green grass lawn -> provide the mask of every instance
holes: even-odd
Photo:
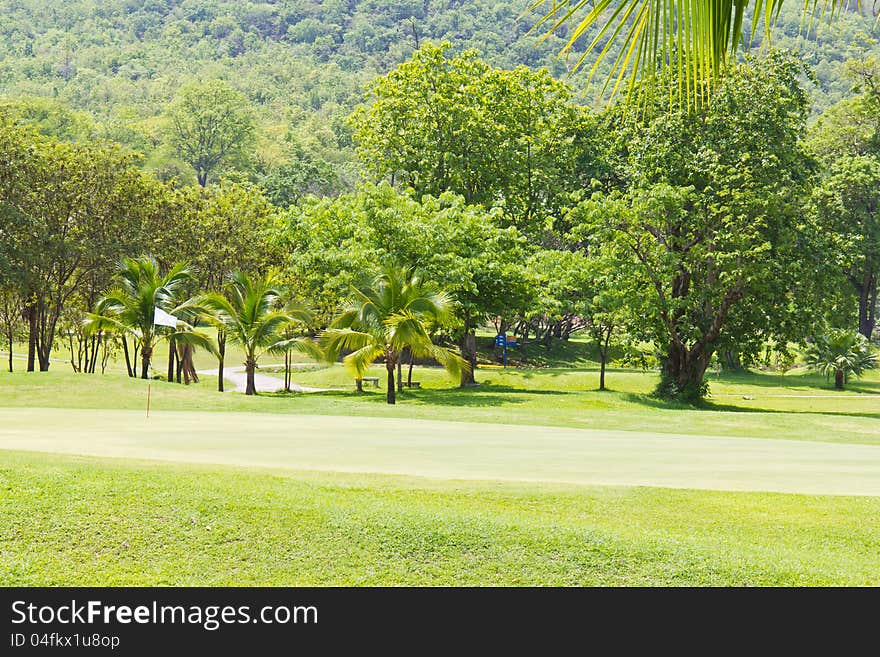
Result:
[[[301,385],[336,388],[340,390],[317,394],[273,394],[249,398],[236,393],[217,394],[215,377],[205,378],[200,384],[189,387],[161,382],[152,383],[152,408],[158,410],[229,411],[391,417],[707,435],[880,444],[880,377],[876,371],[839,393],[814,373],[796,372],[786,374],[781,387],[779,375],[764,374],[724,375],[711,383],[713,397],[703,409],[659,402],[648,395],[657,383],[657,373],[618,369],[608,374],[609,391],[597,392],[597,371],[566,368],[546,369],[479,369],[477,377],[480,387],[462,390],[438,368],[415,368],[414,377],[424,388],[404,391],[395,407],[385,405],[384,368],[374,368],[370,374],[380,377],[381,389],[366,388],[365,394],[355,394],[350,377],[340,365],[313,371],[297,372],[294,380]],[[46,373],[0,373],[0,407],[33,407],[115,409],[144,409],[146,401],[146,383],[115,372],[104,375],[78,375],[60,368]]]
[[[153,381],[151,419],[144,417],[147,383],[120,374],[76,375],[57,362],[50,373],[0,373],[0,584],[262,584],[640,584],[783,585],[880,584],[880,376],[875,372],[838,393],[821,377],[804,372],[712,376],[712,399],[701,409],[667,404],[649,397],[657,374],[630,370],[611,370],[608,392],[598,392],[595,368],[480,369],[477,388],[460,390],[437,368],[415,368],[423,389],[405,391],[394,408],[384,404],[384,387],[358,395],[340,366],[296,372],[297,384],[340,389],[320,394],[220,395],[212,378],[190,387]]]
[[[658,488],[558,486],[429,480],[381,476],[275,472],[264,470],[173,465],[1,452],[0,457],[0,501],[4,522],[0,551],[0,585],[417,585],[556,584],[579,585],[875,585],[880,583],[880,499],[680,490]]]

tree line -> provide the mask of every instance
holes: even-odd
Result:
[[[356,375],[374,355],[392,369],[409,357],[441,358],[464,386],[475,382],[476,329],[491,321],[498,332],[547,343],[587,329],[598,344],[603,373],[612,345],[634,350],[652,344],[662,371],[661,395],[694,400],[705,394],[705,372],[714,358],[747,365],[770,346],[781,352],[817,339],[833,327],[856,330],[869,340],[876,325],[880,222],[876,215],[880,98],[873,86],[879,67],[872,59],[848,65],[856,95],[827,111],[809,131],[810,103],[801,63],[778,52],[733,65],[701,108],[669,109],[667,90],[680,82],[670,77],[638,113],[622,102],[596,112],[575,103],[571,89],[544,71],[495,69],[472,52],[456,53],[447,45],[425,44],[406,62],[370,85],[368,102],[347,120],[366,181],[339,197],[304,194],[279,202],[276,189],[235,179],[211,183],[209,172],[194,186],[144,173],[135,155],[110,142],[69,143],[40,134],[6,113],[0,125],[2,319],[9,349],[25,333],[29,369],[48,369],[53,342],[59,335],[84,355],[73,367],[92,372],[102,360],[100,335],[82,328],[119,280],[120,259],[150,253],[162,272],[184,263],[183,299],[221,292],[234,273],[263,280],[275,268],[272,284],[310,308],[302,335],[347,336],[323,347],[347,360]],[[373,309],[393,283],[389,271],[404,271],[429,284],[444,301],[408,331],[415,343],[378,352],[389,326],[407,327],[397,309],[349,324],[340,310],[374,293]],[[218,111],[237,99],[209,83],[178,105],[179,147],[208,145],[197,137],[206,124],[227,138],[221,157],[238,157],[250,131],[247,113]],[[176,335],[179,367],[199,339]],[[192,149],[191,168],[206,173],[211,162]],[[195,314],[187,324],[195,330],[210,314]],[[228,329],[220,325],[220,356]]]

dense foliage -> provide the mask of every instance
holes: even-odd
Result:
[[[508,6],[414,4],[181,2],[68,4],[66,11],[22,1],[11,4],[3,38],[13,39],[0,82],[10,94],[0,105],[0,325],[10,351],[26,337],[29,369],[48,369],[57,338],[69,345],[75,371],[91,372],[134,337],[142,361],[158,335],[171,341],[167,378],[193,379],[192,348],[215,350],[223,370],[226,338],[242,342],[244,323],[291,316],[278,300],[300,298],[310,309],[308,326],[279,325],[248,346],[247,372],[252,376],[259,349],[280,350],[329,329],[359,332],[363,343],[332,345],[357,373],[378,357],[390,368],[406,359],[441,359],[465,386],[476,384],[477,332],[482,327],[547,345],[585,330],[597,344],[603,373],[613,344],[662,367],[661,395],[694,401],[705,393],[705,373],[713,359],[749,365],[762,351],[815,342],[832,327],[857,328],[870,339],[877,317],[880,98],[874,59],[855,60],[828,73],[809,46],[803,58],[819,64],[818,86],[809,81],[815,70],[775,49],[730,67],[701,108],[668,108],[675,78],[646,96],[651,112],[635,113],[620,104],[590,110],[573,87],[558,79],[563,64],[535,71],[561,44],[552,40],[538,47]],[[162,272],[188,271],[174,286],[182,329],[147,336],[148,316],[120,323],[119,261],[148,263],[160,288]],[[375,276],[394,271],[431,284],[445,310],[401,326],[407,338],[396,338],[398,308],[369,325],[347,320],[342,308],[393,287]],[[249,320],[231,305],[236,287],[226,287],[233,273],[271,296]],[[852,85],[852,95],[824,112],[806,137],[816,92],[829,102]],[[852,14],[815,34],[848,33],[865,22]],[[199,324],[216,326],[216,342],[200,341]],[[789,15],[783,12],[779,43],[787,43]],[[428,41],[452,35],[455,45]],[[343,351],[367,349],[360,360]]]
[[[558,56],[571,33],[567,24],[545,41],[540,30],[530,33],[541,12],[520,16],[528,3],[476,1],[463,3],[424,0],[389,3],[364,0],[322,2],[294,0],[240,2],[232,0],[70,1],[14,0],[4,3],[0,39],[0,94],[52,134],[67,139],[110,138],[145,154],[145,165],[152,171],[173,171],[175,163],[167,149],[167,108],[184,85],[220,78],[242,93],[257,114],[257,150],[244,175],[279,187],[281,179],[295,179],[296,196],[303,190],[336,191],[350,189],[356,178],[354,151],[346,118],[361,100],[365,84],[405,61],[426,42],[450,41],[458,53],[474,48],[489,65],[510,70],[521,64],[534,70],[545,66],[556,79],[571,81],[581,103],[591,104],[616,52],[613,47],[592,84],[587,81],[588,66],[569,78],[569,69],[596,30],[588,31],[568,59]],[[819,86],[811,87],[817,111],[846,96],[850,86],[842,72],[843,62],[877,49],[877,29],[872,18],[849,12],[833,23],[819,22],[806,34],[801,21],[799,3],[784,3],[774,35],[775,47],[796,49],[813,70]],[[744,46],[760,47],[760,39]]]

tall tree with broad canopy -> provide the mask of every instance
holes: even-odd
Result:
[[[858,298],[858,331],[870,340],[877,323],[878,286],[880,281],[880,177],[880,63],[875,58],[847,62],[847,70],[860,94],[832,106],[821,115],[812,130],[810,143],[823,166],[823,180],[814,193],[814,208],[824,229],[834,237],[841,266]]]
[[[278,238],[290,254],[288,270],[292,285],[303,298],[314,299],[319,308],[320,323],[329,323],[340,304],[344,302],[359,273],[377,268],[404,266],[415,268],[449,295],[454,310],[447,328],[459,345],[461,356],[472,365],[461,370],[461,386],[473,385],[477,358],[475,329],[489,317],[513,317],[525,310],[533,295],[526,269],[527,258],[525,241],[514,227],[503,228],[497,223],[498,210],[487,212],[479,206],[468,205],[462,197],[446,192],[439,197],[425,196],[418,200],[399,193],[386,183],[378,185],[363,185],[358,192],[333,199],[315,199],[290,212]]]
[[[714,353],[723,348],[751,352],[776,334],[794,340],[810,328],[808,309],[815,300],[810,296],[827,272],[820,234],[800,205],[810,181],[809,159],[802,145],[808,111],[807,95],[798,83],[798,65],[789,59],[775,53],[764,60],[734,66],[715,90],[713,100],[699,111],[661,111],[665,98],[657,98],[657,113],[629,122],[622,132],[628,184],[626,191],[592,197],[574,211],[573,221],[581,223],[580,234],[591,235],[587,249],[628,264],[620,269],[627,288],[642,291],[631,298],[631,333],[656,344],[662,352],[662,381],[657,392],[672,399],[697,400],[705,394],[704,374]]]
[[[252,110],[245,96],[223,80],[213,80],[203,83],[194,82],[183,86],[166,111],[167,129],[166,139],[168,144],[177,155],[194,169],[200,186],[206,186],[209,178],[222,167],[229,165],[248,155],[254,148],[256,131]]]
[[[858,298],[858,332],[870,341],[877,323],[878,286],[880,275],[880,160],[872,155],[842,157],[832,162],[826,176],[814,191],[813,198],[817,221],[833,239],[836,247],[835,254],[841,267]]]
[[[260,190],[225,181],[207,188],[191,186],[175,190],[166,195],[165,206],[166,210],[153,224],[149,239],[154,252],[162,254],[162,264],[180,261],[189,262],[193,270],[193,286],[199,290],[217,290],[224,286],[233,272],[238,271],[250,276],[264,276],[281,257],[280,246],[275,239],[275,210]],[[224,371],[227,337],[221,325],[217,334],[218,376],[217,383],[219,392],[224,392]]]
[[[417,357],[430,357],[440,363],[452,376],[459,377],[461,370],[470,366],[451,349],[433,344],[431,337],[431,326],[444,322],[449,311],[449,298],[422,280],[414,271],[408,268],[389,268],[377,276],[370,286],[355,288],[350,304],[324,333],[322,338],[327,358],[333,362],[344,352],[348,352],[342,360],[356,380],[361,380],[372,363],[380,358],[384,359],[387,375],[387,387],[386,400],[388,404],[396,404],[395,370],[405,349]]]
[[[534,72],[522,66],[512,71],[497,70],[481,60],[473,50],[452,57],[448,43],[437,46],[428,43],[414,53],[412,59],[374,82],[370,92],[371,103],[355,111],[352,118],[359,157],[373,178],[390,180],[412,190],[417,199],[426,194],[438,196],[448,190],[462,196],[468,204],[502,208],[504,223],[540,238],[567,203],[567,195],[578,187],[579,154],[590,145],[586,111],[571,103],[570,88],[552,78],[546,70]]]
[[[135,156],[112,144],[70,144],[38,135],[33,129],[0,119],[0,150],[4,160],[0,172],[0,211],[4,219],[1,251],[5,252],[16,272],[28,324],[28,371],[33,371],[38,363],[40,371],[48,371],[57,327],[65,306],[85,285],[93,286],[98,279],[109,281],[119,260],[124,254],[139,251],[143,244],[146,227],[155,215],[158,201],[165,194],[161,184],[137,170]]]

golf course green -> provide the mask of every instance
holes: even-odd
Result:
[[[837,395],[821,377],[802,371],[781,377],[760,373],[723,375],[712,382],[712,400],[700,408],[655,402],[649,395],[655,374],[617,369],[608,376],[614,391],[596,392],[594,368],[516,369],[481,371],[479,387],[461,391],[435,368],[415,368],[423,388],[404,391],[397,406],[386,406],[382,388],[356,394],[341,366],[298,371],[295,381],[330,392],[256,395],[215,392],[213,378],[192,386],[150,383],[151,413],[146,415],[147,384],[118,373],[89,377],[66,372],[0,374],[0,585],[875,585],[880,583],[880,386],[875,373]]]

